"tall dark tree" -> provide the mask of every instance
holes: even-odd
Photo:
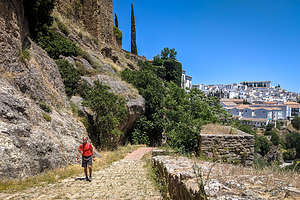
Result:
[[[136,55],[137,55],[137,51],[136,38],[136,33],[135,20],[134,11],[133,4],[131,4],[131,53],[135,54]]]
[[[115,25],[118,29],[119,28],[118,24],[119,26],[118,22],[118,19],[116,13],[115,14]]]

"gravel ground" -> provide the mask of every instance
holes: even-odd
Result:
[[[45,187],[39,187],[33,188],[14,194],[6,194],[0,193],[0,199],[6,200],[17,199],[39,199],[43,200],[50,199],[93,199],[106,200],[129,199],[138,200],[147,199],[151,200],[162,199],[162,198],[159,192],[153,185],[151,181],[147,177],[146,170],[143,166],[146,164],[141,159],[144,154],[152,150],[151,148],[142,147],[128,155],[122,160],[113,163],[108,167],[102,170],[94,172],[92,182],[89,182],[81,180],[75,180],[74,177],[65,179],[54,184],[50,184]]]

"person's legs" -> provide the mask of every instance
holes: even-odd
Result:
[[[88,176],[87,171],[87,167],[84,167],[84,172],[86,179]]]
[[[83,155],[82,160],[82,167],[84,168],[84,172],[86,179],[87,181],[88,179],[88,175],[87,171],[88,163],[85,157]]]
[[[89,170],[89,177],[92,178],[92,166],[90,165],[88,166]]]

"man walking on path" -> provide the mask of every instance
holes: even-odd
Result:
[[[93,149],[93,146],[87,142],[88,138],[87,137],[83,137],[83,143],[79,146],[78,150],[79,150],[77,157],[77,162],[79,162],[80,155],[82,155],[82,167],[84,168],[84,172],[86,177],[86,181],[89,181],[89,183],[92,179],[92,161],[93,161],[95,157]],[[87,172],[87,168],[89,168],[89,178]]]

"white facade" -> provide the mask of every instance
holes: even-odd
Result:
[[[195,84],[197,85],[192,85],[192,88],[195,88],[200,90],[203,91],[205,90],[204,84]]]
[[[183,70],[182,73],[181,83],[181,87],[185,89],[192,89],[192,77],[187,75],[186,74],[185,70]]]

